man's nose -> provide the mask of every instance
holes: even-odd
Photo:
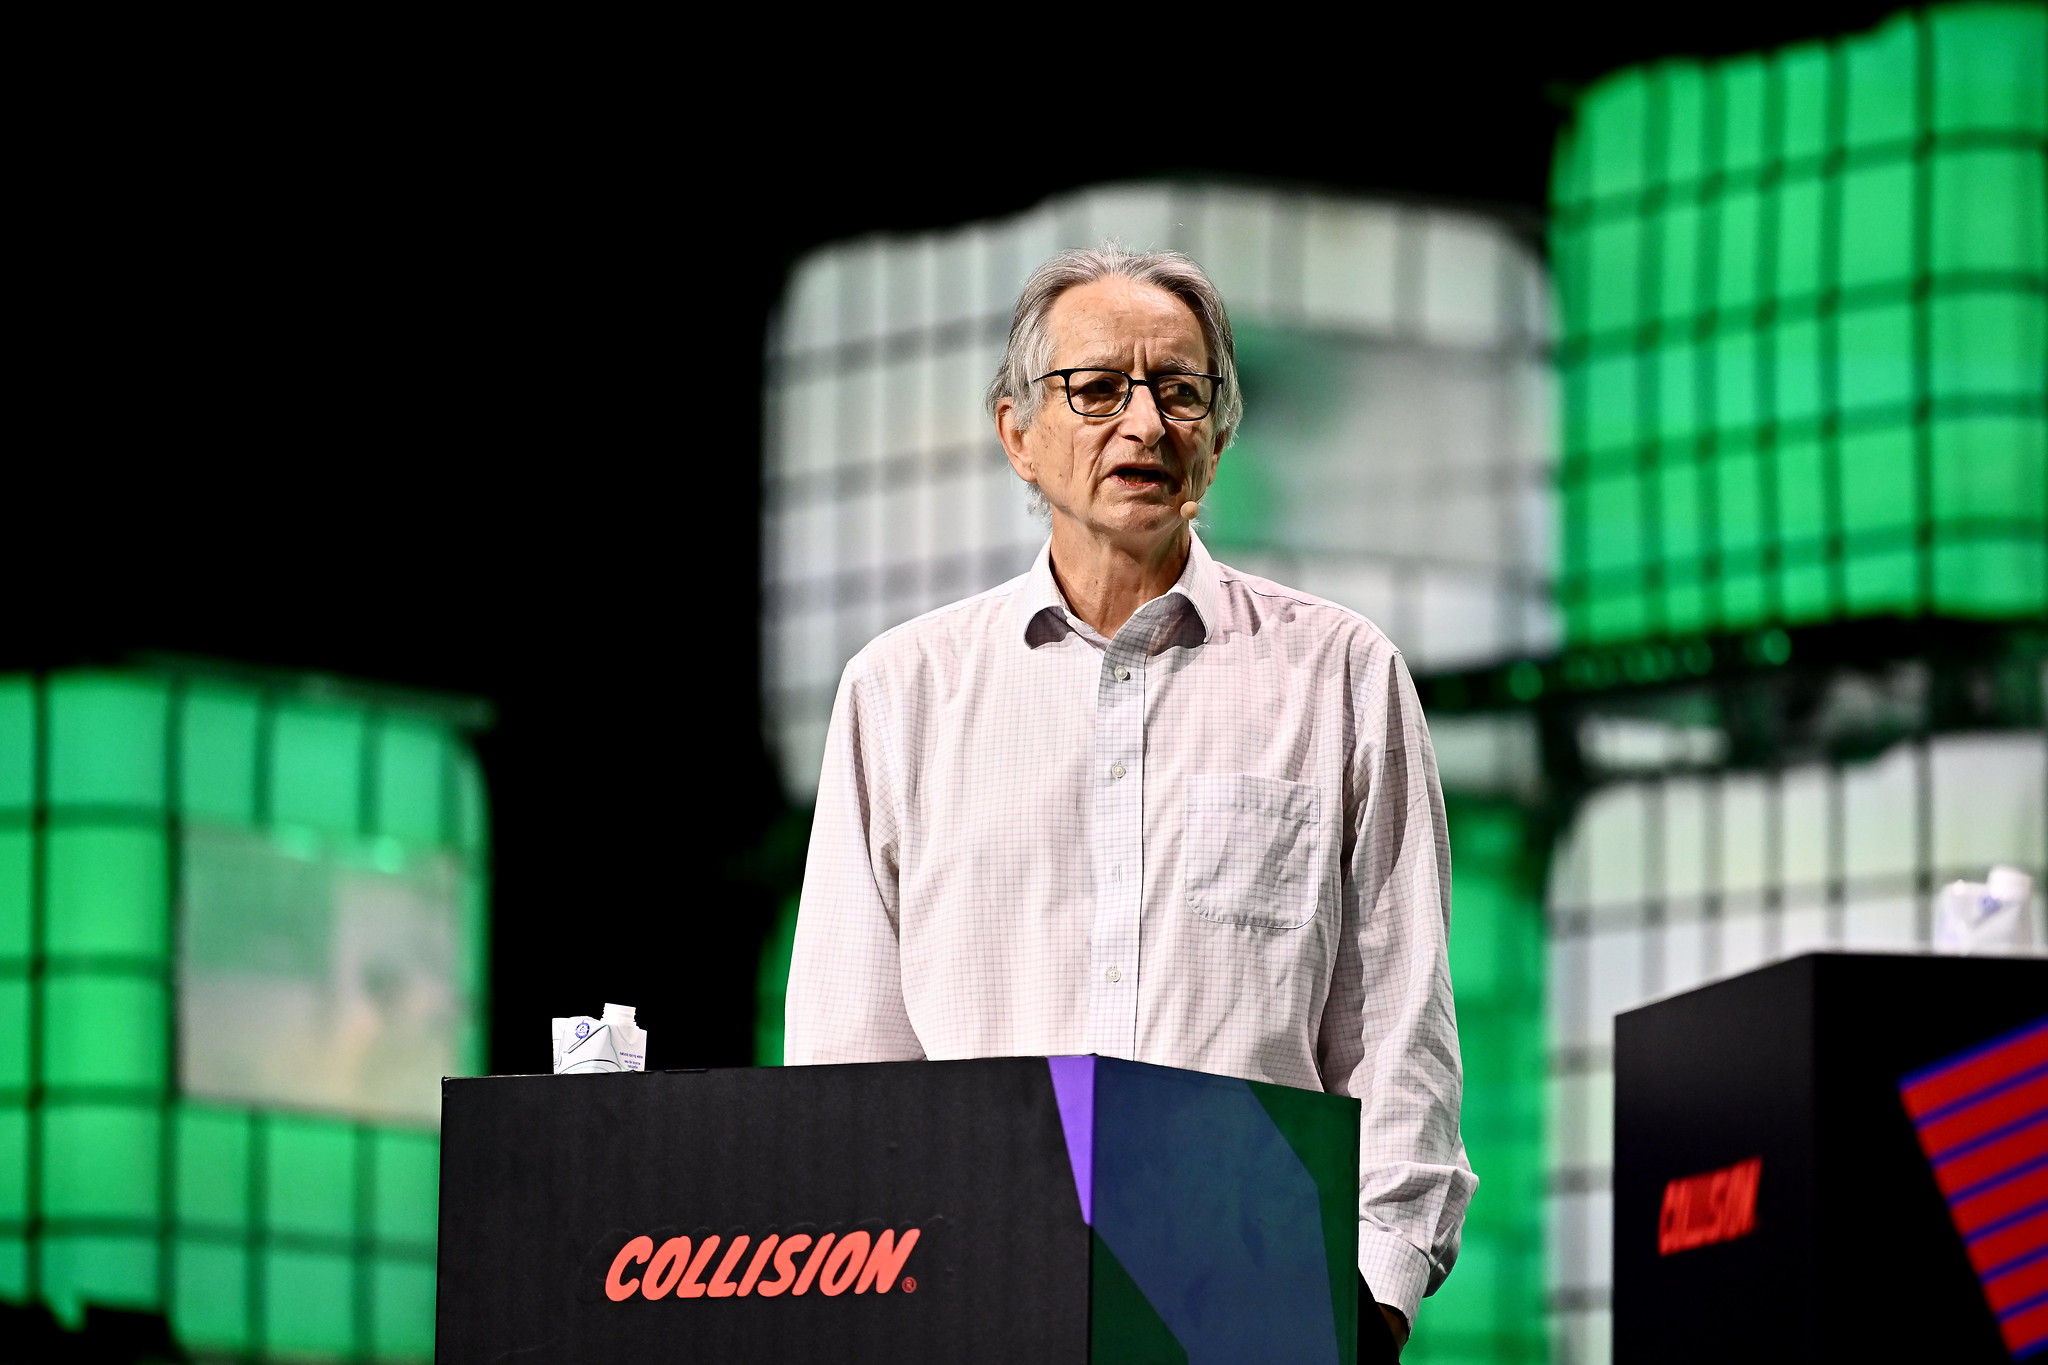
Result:
[[[1158,442],[1165,432],[1166,424],[1151,386],[1134,383],[1129,401],[1124,412],[1125,434],[1142,441],[1148,448]]]

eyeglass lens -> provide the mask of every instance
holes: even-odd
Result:
[[[1114,415],[1130,401],[1133,382],[1127,374],[1111,370],[1077,370],[1068,375],[1066,384],[1069,403],[1078,414],[1089,416]],[[1215,381],[1203,376],[1170,374],[1157,376],[1146,382],[1152,388],[1161,413],[1172,420],[1195,420],[1207,414],[1213,400]]]

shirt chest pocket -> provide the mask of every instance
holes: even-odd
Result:
[[[1194,776],[1188,789],[1183,859],[1185,897],[1190,910],[1208,920],[1271,929],[1296,929],[1314,918],[1319,893],[1320,846],[1319,793],[1309,785],[1245,774]]]

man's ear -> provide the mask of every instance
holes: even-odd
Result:
[[[995,412],[997,433],[1012,467],[1019,477],[1028,483],[1037,484],[1035,461],[1024,440],[1024,429],[1018,426],[1015,417],[1017,403],[1014,398],[1006,397],[998,400]]]

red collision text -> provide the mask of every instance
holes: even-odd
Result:
[[[895,1288],[920,1235],[918,1228],[901,1231],[826,1233],[816,1239],[802,1232],[783,1237],[771,1232],[757,1242],[747,1234],[736,1234],[724,1243],[719,1235],[707,1235],[694,1244],[688,1236],[669,1237],[658,1246],[645,1234],[628,1240],[613,1259],[603,1285],[610,1301],[622,1302],[637,1295],[648,1300],[747,1297],[801,1296],[814,1291],[829,1297],[845,1294],[888,1293]],[[901,1287],[909,1293],[915,1281],[903,1278]]]
[[[1660,1256],[1743,1237],[1755,1230],[1761,1158],[1754,1157],[1725,1168],[1670,1180],[1665,1188],[1659,1222],[1658,1241]]]

